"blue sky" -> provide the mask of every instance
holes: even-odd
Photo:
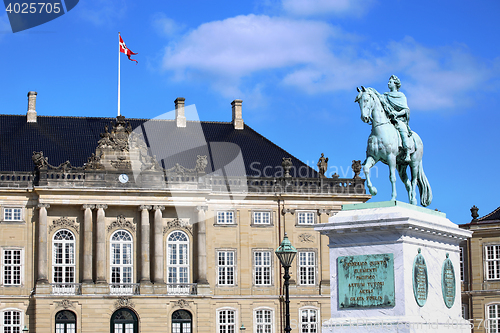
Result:
[[[12,34],[6,13],[0,14],[0,112],[4,114],[26,114],[28,90],[38,91],[37,110],[40,115],[93,116],[116,117],[117,91],[118,30],[129,48],[137,54],[138,65],[121,56],[122,115],[133,118],[152,118],[173,109],[175,97],[186,97],[186,105],[195,104],[201,121],[231,121],[231,100],[242,99],[244,122],[307,164],[315,166],[322,152],[329,158],[329,174],[336,172],[342,177],[352,177],[351,160],[364,160],[370,126],[361,122],[359,106],[354,101],[357,86],[370,86],[382,92],[387,91],[387,80],[393,74],[399,76],[411,110],[410,127],[420,135],[425,145],[424,168],[433,190],[434,200],[430,208],[444,211],[454,223],[470,222],[470,207],[475,204],[481,217],[500,206],[497,176],[493,168],[500,163],[498,139],[500,88],[500,45],[498,41],[500,2],[479,0],[472,3],[468,1],[339,0],[171,1],[83,0],[71,11],[55,20],[23,32]],[[371,201],[390,200],[390,189],[387,166],[379,163],[371,176],[380,193]],[[407,202],[405,187],[398,182],[398,199]]]

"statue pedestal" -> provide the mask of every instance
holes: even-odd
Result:
[[[460,332],[470,332],[469,322],[461,318],[459,242],[470,237],[472,233],[461,229],[449,220],[443,213],[395,201],[345,205],[342,211],[330,218],[328,223],[317,226],[315,230],[329,236],[331,284],[331,319],[323,323],[323,332],[435,332],[439,331]]]

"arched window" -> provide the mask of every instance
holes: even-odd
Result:
[[[254,310],[254,322],[255,332],[260,333],[270,333],[274,332],[273,325],[274,327],[273,320],[273,316],[274,318],[273,312],[271,309],[265,308],[260,308],[262,309],[258,309]]]
[[[217,333],[236,333],[237,325],[237,314],[236,310],[229,308],[223,308],[217,310]]]
[[[76,331],[76,315],[72,312],[67,310],[63,310],[58,312],[55,317],[55,328],[56,328],[55,332],[58,333],[75,333]]]
[[[318,311],[315,309],[301,309],[300,312],[300,332],[303,333],[314,333],[319,332],[318,325]]]
[[[172,315],[172,333],[191,333],[192,331],[192,317],[191,313],[185,310],[176,310]]]
[[[14,309],[11,309],[3,311],[3,327],[3,333],[21,333],[22,325],[22,312],[19,310]]]
[[[114,312],[111,318],[111,333],[138,333],[138,320],[136,314],[132,311],[126,308],[121,308]]]
[[[189,294],[190,289],[189,282],[189,238],[183,231],[174,231],[167,237],[167,281],[169,294]]]
[[[111,293],[118,294],[133,294],[133,282],[132,278],[133,272],[133,262],[132,258],[133,248],[133,242],[131,234],[124,230],[118,230],[112,234],[110,246],[111,264],[111,276],[110,280],[111,284]]]
[[[74,235],[70,230],[63,229],[56,232],[53,237],[53,251],[52,262],[53,272],[52,276],[54,285],[52,291],[56,294],[75,294],[75,239]]]

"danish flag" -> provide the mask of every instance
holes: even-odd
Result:
[[[122,38],[120,34],[119,35],[119,42],[120,52],[126,54],[129,60],[134,61],[135,61],[137,65],[138,61],[134,59],[131,59],[131,55],[135,55],[138,54],[133,52],[129,49],[128,49]]]

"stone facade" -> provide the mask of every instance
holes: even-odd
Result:
[[[74,167],[68,162],[53,167],[40,151],[33,156],[35,172],[0,171],[0,242],[2,249],[2,271],[0,313],[5,317],[19,317],[19,325],[33,332],[54,332],[57,326],[71,332],[110,332],[116,325],[137,332],[176,332],[173,327],[182,328],[182,332],[217,332],[224,327],[238,331],[242,325],[252,332],[259,325],[271,325],[271,332],[281,332],[283,327],[282,269],[274,252],[286,233],[299,252],[291,268],[291,324],[300,332],[301,312],[306,310],[310,320],[315,319],[318,331],[322,320],[330,319],[330,285],[327,237],[314,230],[317,224],[326,222],[344,204],[364,202],[369,199],[361,179],[273,177],[227,177],[205,173],[206,160],[193,161],[194,169],[180,167],[164,170],[137,141],[126,141],[132,132],[124,118],[119,118],[112,129],[106,128],[86,166]],[[140,174],[133,174],[134,163],[140,163]],[[306,253],[299,264],[300,253]]]

